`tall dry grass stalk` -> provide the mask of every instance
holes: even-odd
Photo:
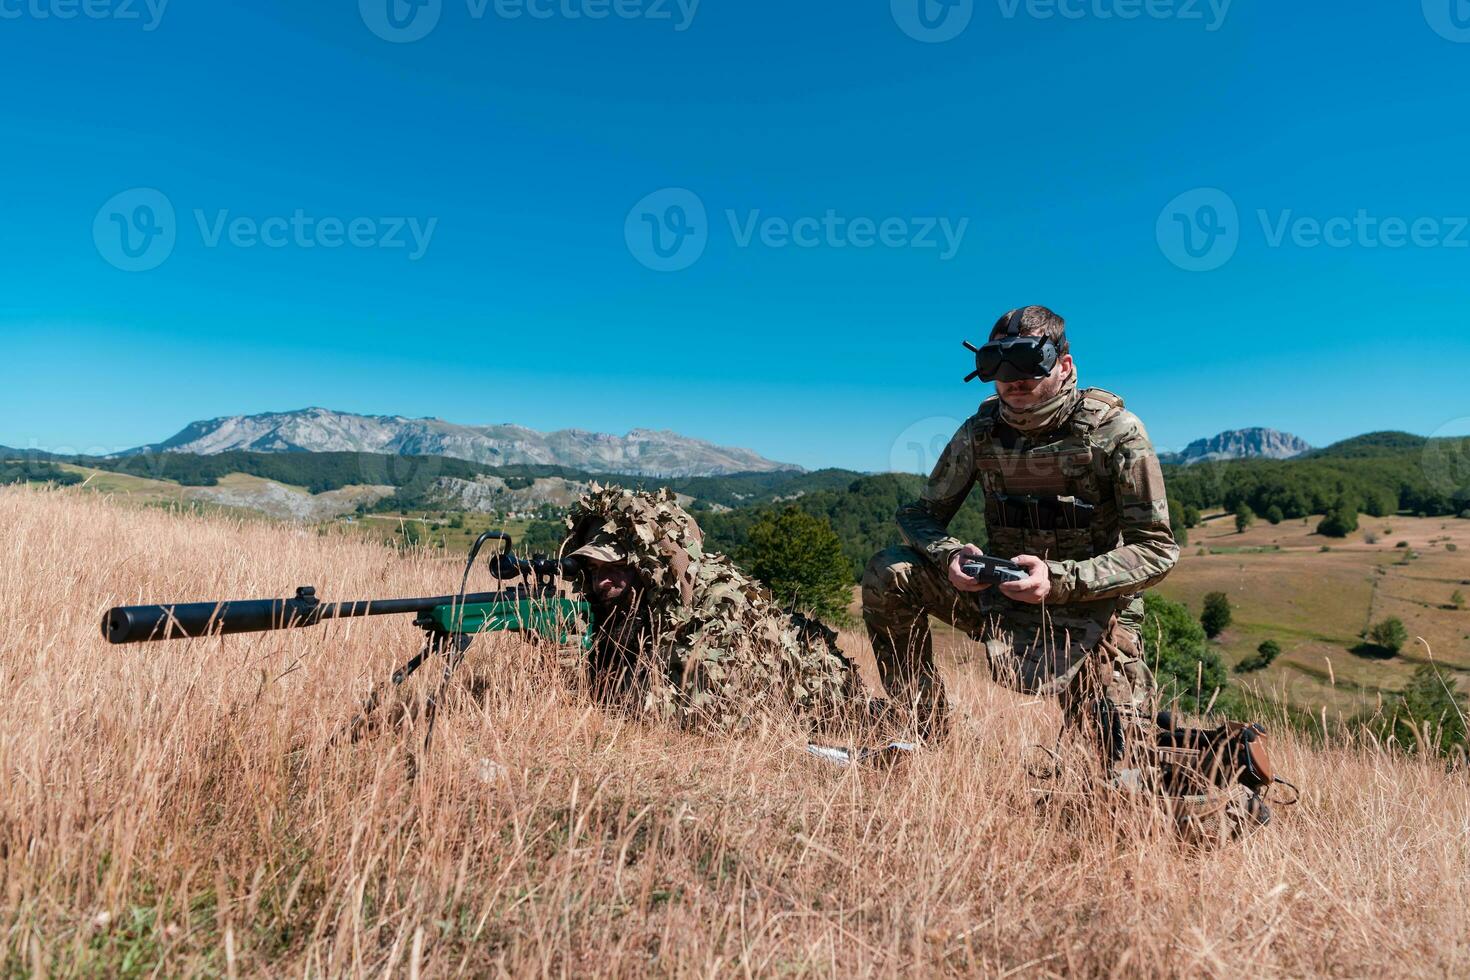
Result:
[[[440,714],[431,751],[419,754],[420,733],[392,727],[357,745],[327,746],[370,688],[417,647],[417,633],[403,618],[334,623],[289,633],[111,648],[98,635],[99,614],[112,603],[283,595],[310,583],[331,599],[446,592],[458,583],[454,565],[303,529],[131,509],[77,491],[0,490],[3,713],[0,717],[0,914],[5,974],[251,975],[924,974],[1186,976],[1463,976],[1470,972],[1470,789],[1464,774],[1359,747],[1311,748],[1285,735],[1275,741],[1281,767],[1303,784],[1304,802],[1261,834],[1212,854],[1188,851],[1142,812],[1110,812],[1066,784],[1042,807],[1019,759],[1025,746],[1054,732],[1056,710],[989,685],[963,648],[947,672],[959,706],[955,737],[891,773],[835,770],[803,754],[798,732],[779,728],[729,743],[649,727],[591,708],[543,655],[506,636],[476,643],[467,672],[484,696],[457,695]],[[419,755],[417,780],[405,778],[409,752]]]

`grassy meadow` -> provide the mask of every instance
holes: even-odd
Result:
[[[1303,788],[1303,801],[1260,833],[1217,852],[1181,845],[1152,805],[1085,794],[1075,767],[1044,796],[1021,764],[1027,744],[1052,740],[1056,708],[988,684],[967,640],[947,637],[946,670],[958,709],[955,737],[892,771],[838,770],[803,753],[803,735],[776,714],[741,739],[719,740],[675,732],[593,708],[549,651],[503,635],[478,641],[425,749],[410,719],[356,744],[328,744],[374,684],[418,646],[407,618],[334,622],[304,630],[127,647],[109,647],[97,630],[102,611],[115,603],[286,595],[308,583],[329,599],[438,593],[458,585],[450,563],[354,535],[222,515],[175,514],[73,490],[0,488],[0,602],[8,613],[0,623],[0,974],[8,976],[893,976],[1463,976],[1470,972],[1470,780],[1437,761],[1401,757],[1361,744],[1310,745],[1281,729],[1273,744],[1280,768]],[[1236,555],[1190,559],[1179,578],[1182,592],[1252,581]],[[1323,635],[1346,640],[1359,628],[1363,610],[1346,603]],[[439,672],[423,670],[405,692],[411,707]],[[863,637],[847,632],[843,646],[872,669]],[[1432,576],[1428,545],[1412,573]]]
[[[1268,638],[1280,643],[1283,655],[1267,670],[1233,677],[1303,708],[1348,713],[1375,704],[1381,692],[1401,688],[1416,668],[1430,660],[1470,684],[1470,607],[1456,609],[1451,599],[1457,591],[1470,596],[1470,521],[1451,518],[1361,517],[1359,530],[1344,540],[1313,534],[1320,517],[1272,525],[1260,519],[1243,533],[1236,532],[1233,515],[1214,515],[1192,531],[1179,565],[1158,589],[1163,596],[1184,603],[1198,616],[1206,592],[1224,591],[1232,602],[1234,624],[1217,640],[1227,666],[1241,662]],[[1364,643],[1362,634],[1370,625],[1395,616],[1404,622],[1411,641],[1392,657]]]

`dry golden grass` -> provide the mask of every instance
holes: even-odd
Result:
[[[1216,853],[1191,852],[1160,830],[1147,813],[1062,796],[1041,808],[1019,760],[1024,746],[1053,732],[1055,711],[984,683],[973,664],[949,669],[960,713],[955,738],[891,773],[833,770],[804,755],[797,732],[777,727],[733,743],[681,735],[599,712],[563,682],[545,657],[507,637],[476,644],[470,663],[487,694],[451,700],[413,782],[404,773],[420,735],[393,728],[357,745],[326,746],[369,688],[417,645],[405,621],[367,620],[272,635],[111,648],[97,634],[101,611],[116,602],[281,595],[309,582],[333,599],[452,591],[453,566],[288,527],[136,510],[73,491],[1,490],[4,708],[0,723],[0,972],[108,975],[529,975],[900,974],[1195,976],[1463,976],[1470,972],[1470,790],[1465,775],[1347,745],[1314,749],[1285,736],[1276,743],[1281,767],[1303,784],[1305,801],[1265,831]]]

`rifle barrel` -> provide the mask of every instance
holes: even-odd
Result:
[[[314,589],[302,588],[294,598],[127,606],[114,607],[104,614],[101,624],[102,635],[112,644],[117,644],[285,629],[312,626],[329,619],[428,612],[432,609],[461,602],[458,595],[324,603],[314,597]],[[498,602],[506,599],[511,592],[468,593],[461,600],[465,604]]]

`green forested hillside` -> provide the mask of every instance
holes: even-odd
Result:
[[[1183,505],[1199,508],[1220,507],[1234,512],[1242,503],[1262,517],[1278,506],[1286,519],[1324,513],[1344,505],[1377,517],[1402,511],[1429,516],[1457,515],[1470,508],[1470,438],[1427,440],[1401,433],[1379,433],[1348,441],[1304,457],[1286,460],[1247,460],[1166,467],[1165,474],[1170,496]]]

